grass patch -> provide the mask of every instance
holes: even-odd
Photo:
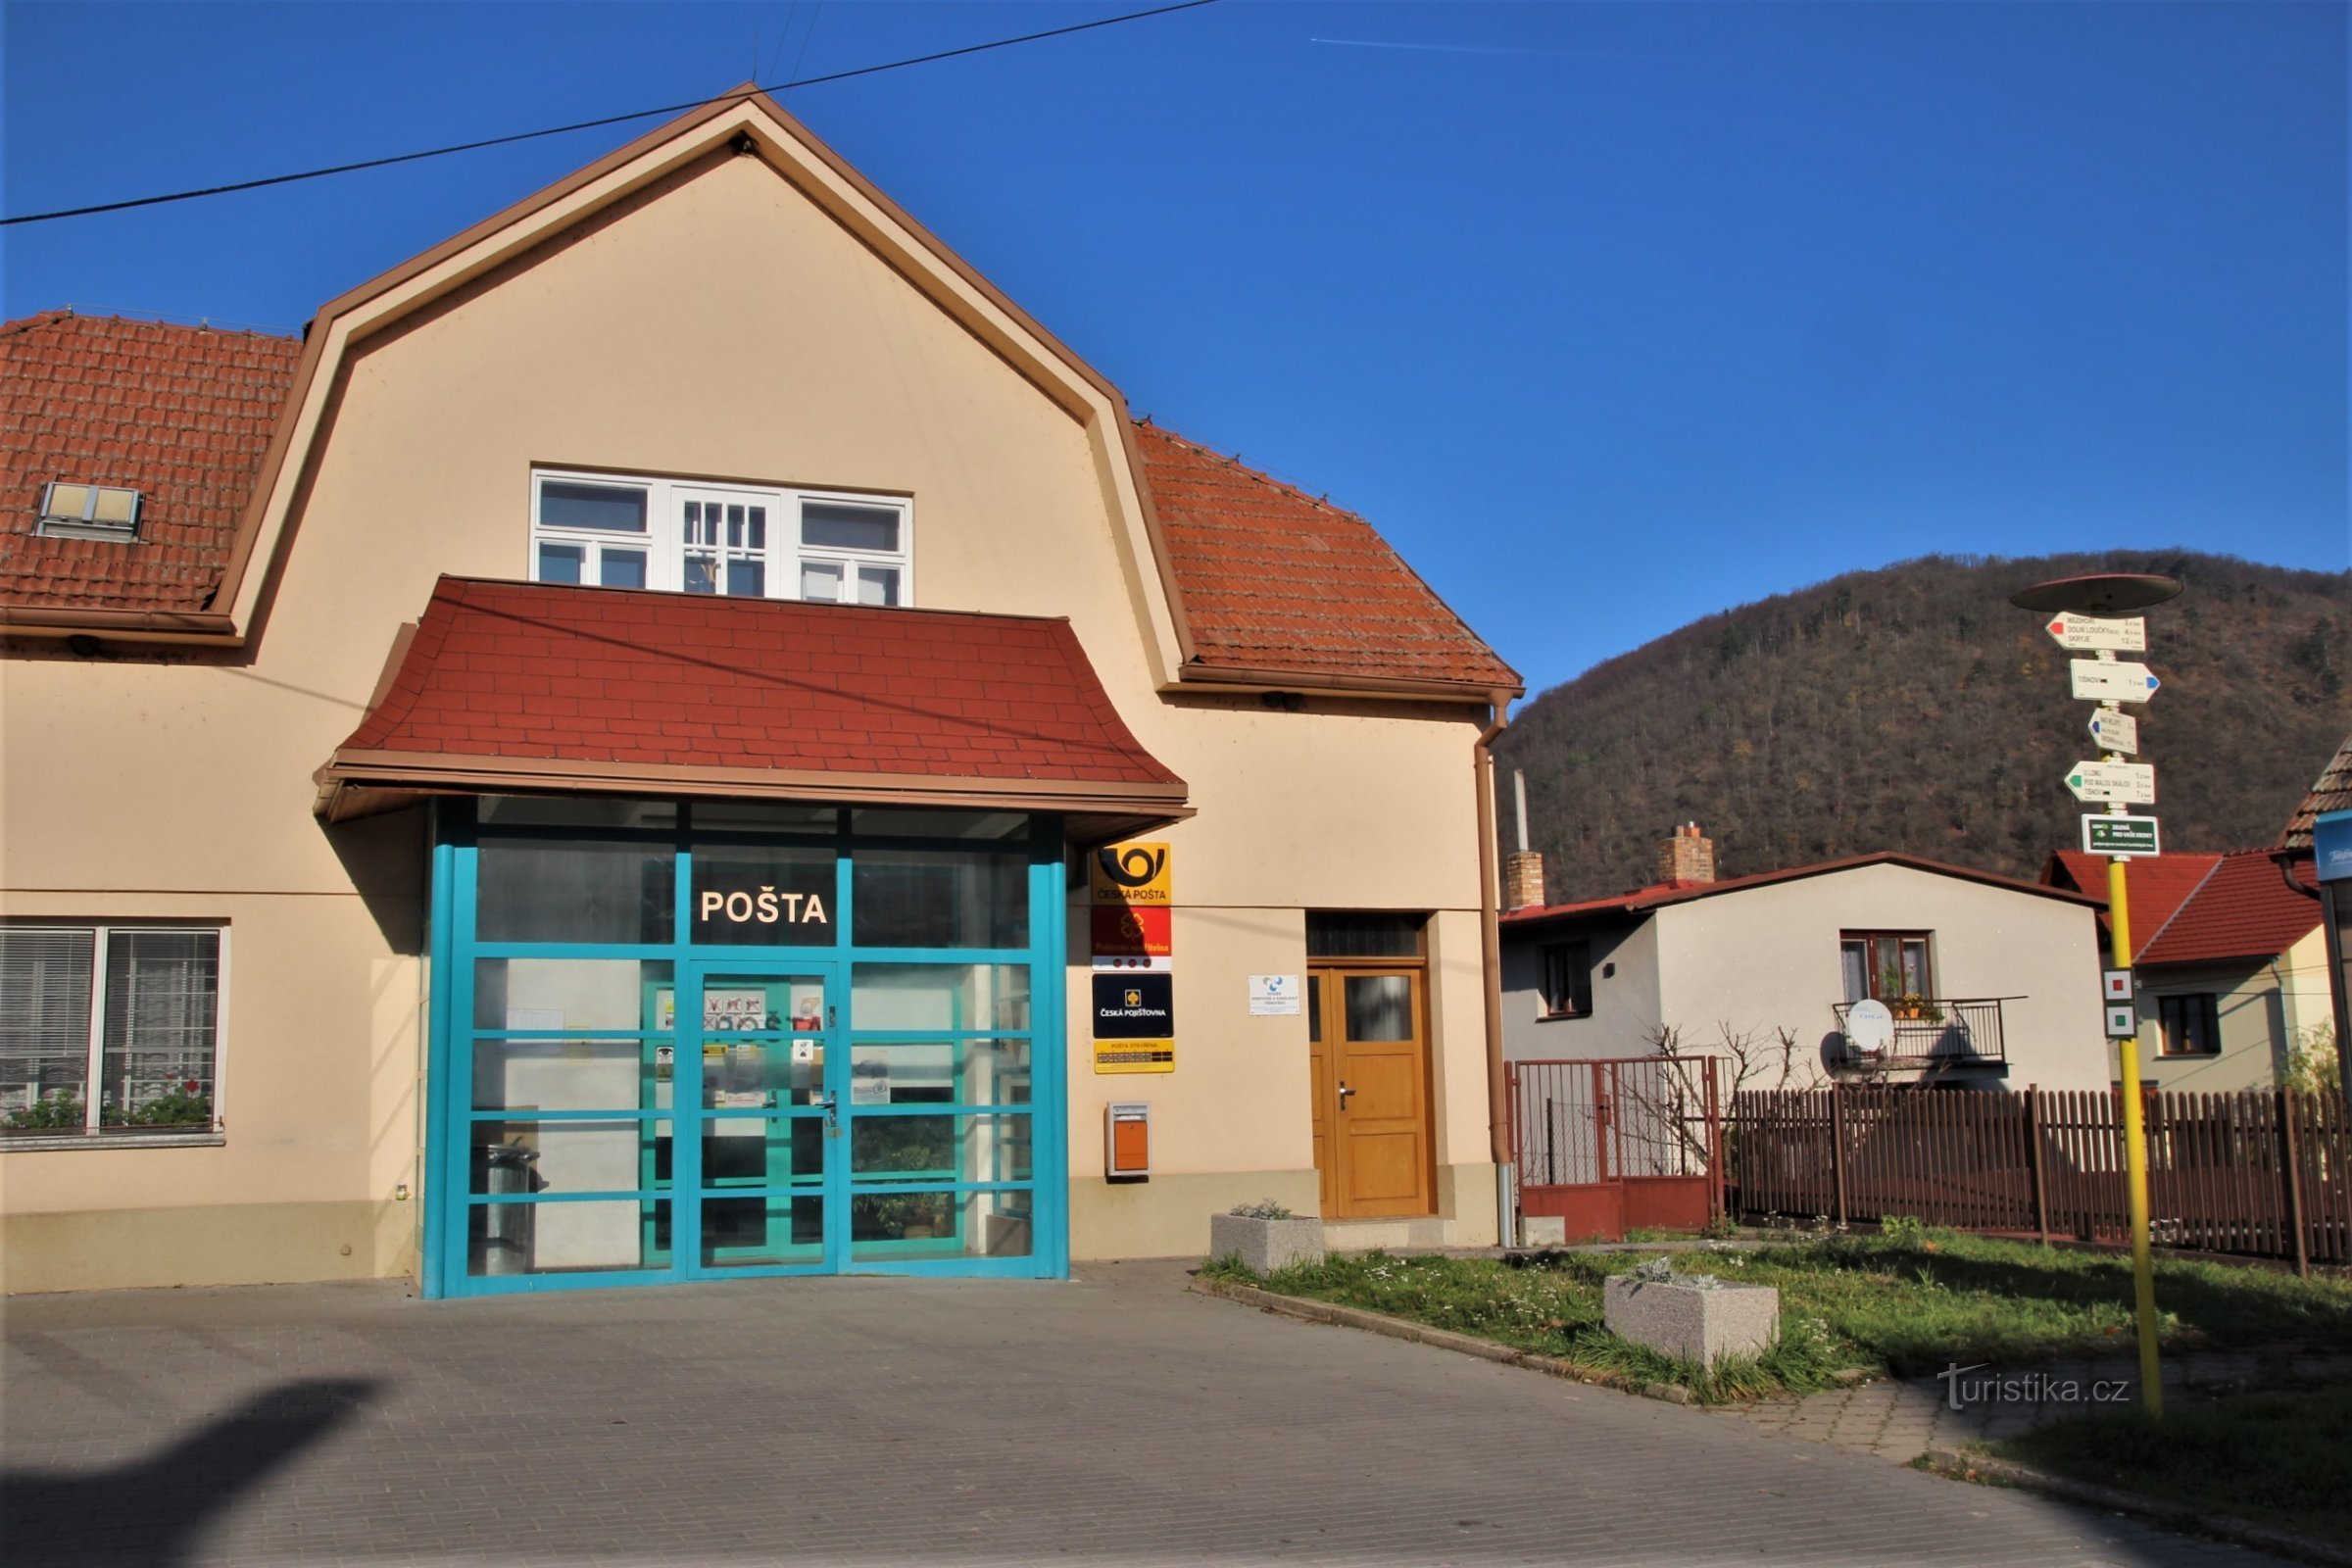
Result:
[[[1759,1359],[1701,1368],[1657,1355],[1609,1334],[1602,1323],[1602,1282],[1642,1262],[1637,1253],[1550,1253],[1520,1261],[1360,1254],[1286,1270],[1261,1283],[1227,1259],[1203,1271],[1288,1294],[1366,1308],[1642,1380],[1675,1383],[1710,1400],[1820,1390],[1841,1369],[1858,1366],[1909,1377],[1974,1360],[2017,1368],[2061,1357],[2129,1352],[2133,1343],[2130,1260],[1943,1232],[1914,1231],[1891,1236],[1819,1239],[1747,1250],[1707,1250],[1682,1256],[1679,1269],[1781,1289],[1781,1342]],[[2159,1262],[2157,1292],[2166,1342],[2172,1348],[2301,1345],[2317,1349],[2352,1349],[2352,1287],[2270,1271],[2192,1262]]]
[[[2341,1382],[2288,1391],[2237,1395],[2207,1400],[2169,1398],[2164,1421],[2154,1424],[2136,1409],[2072,1418],[1987,1447],[1992,1452],[2072,1478],[2266,1522],[2352,1545],[2352,1383]]]

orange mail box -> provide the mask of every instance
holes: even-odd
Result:
[[[1148,1178],[1150,1174],[1150,1107],[1148,1102],[1112,1102],[1104,1105],[1105,1178],[1136,1180]]]

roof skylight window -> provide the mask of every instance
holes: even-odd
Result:
[[[55,481],[45,486],[36,532],[43,535],[129,541],[137,538],[141,494],[137,489]]]

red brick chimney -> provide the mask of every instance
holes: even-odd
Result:
[[[1714,846],[1694,821],[1674,828],[1673,835],[1659,844],[1656,862],[1657,880],[1661,883],[1710,883],[1716,880]]]
[[[1506,857],[1504,875],[1505,908],[1514,909],[1544,906],[1545,897],[1544,858],[1541,853],[1523,850]]]

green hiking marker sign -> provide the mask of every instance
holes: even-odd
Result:
[[[2113,858],[2154,857],[2160,853],[2158,822],[2152,816],[2082,815],[2082,847],[2085,853]]]

